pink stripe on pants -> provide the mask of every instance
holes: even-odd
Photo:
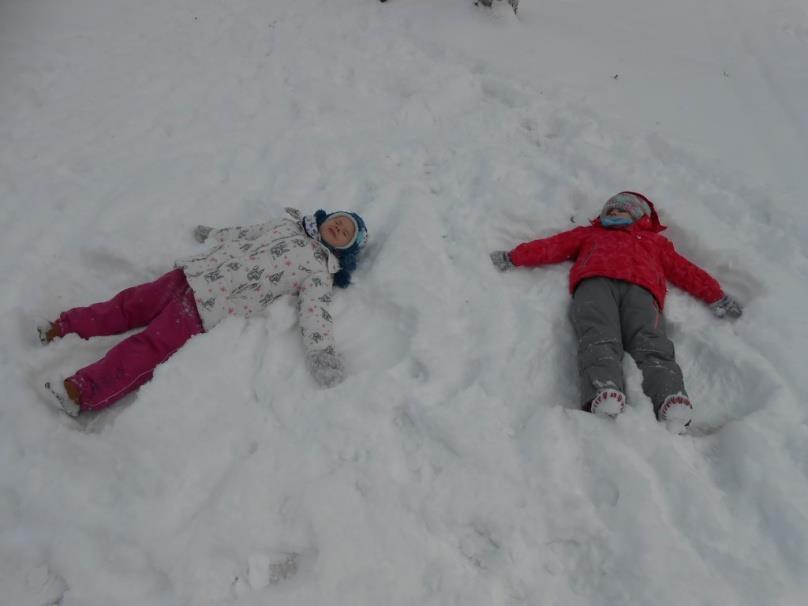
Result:
[[[75,333],[84,338],[117,334],[145,326],[145,330],[127,338],[116,345],[99,361],[79,370],[69,380],[79,388],[82,410],[97,410],[107,407],[150,380],[156,367],[167,359],[194,335],[203,332],[193,293],[181,269],[176,269],[149,283],[127,288],[108,301],[66,311],[58,318],[61,335]]]

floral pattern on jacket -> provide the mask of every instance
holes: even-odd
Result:
[[[339,270],[339,261],[323,244],[308,236],[303,228],[299,211],[287,208],[290,217],[277,219],[266,223],[244,227],[238,226],[212,230],[207,237],[217,244],[204,254],[176,261],[175,266],[183,269],[189,284],[194,292],[196,304],[205,329],[209,330],[230,315],[246,317],[265,314],[268,304],[284,295],[298,295],[299,321],[306,351],[334,350],[333,323],[330,308],[332,293],[333,274]]]
[[[519,245],[508,254],[514,266],[536,266],[570,260],[575,261],[569,276],[571,294],[582,280],[592,277],[606,277],[621,280],[642,286],[652,293],[661,310],[664,306],[667,290],[667,281],[709,304],[714,303],[724,295],[718,282],[705,271],[678,253],[670,241],[659,233],[666,228],[660,222],[652,203],[648,200],[653,213],[624,228],[605,228],[597,218],[588,227],[579,227],[548,237]]]

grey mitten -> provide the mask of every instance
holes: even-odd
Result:
[[[742,314],[742,305],[730,295],[725,294],[721,299],[709,305],[712,312],[719,318],[727,317],[732,318],[739,318]]]
[[[490,257],[493,264],[501,271],[506,271],[513,268],[514,266],[510,259],[508,251],[497,250],[490,253]]]
[[[309,353],[307,359],[309,368],[313,377],[318,384],[325,387],[332,387],[342,382],[345,377],[345,371],[343,362],[340,356],[328,350],[318,350]]]
[[[196,241],[202,243],[206,241],[209,235],[213,228],[203,225],[198,225],[194,230],[193,235]]]

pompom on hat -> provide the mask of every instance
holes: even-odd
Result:
[[[625,191],[617,194],[608,199],[600,213],[600,218],[602,222],[607,216],[610,210],[617,209],[625,211],[629,213],[634,221],[636,221],[647,215],[650,216],[652,212],[651,208],[646,198],[634,192]]]
[[[341,216],[349,218],[355,224],[355,231],[353,239],[347,244],[341,247],[330,246],[325,241],[321,242],[328,247],[339,260],[341,269],[334,274],[334,285],[345,288],[350,285],[352,272],[356,269],[360,252],[367,242],[368,232],[364,220],[357,213],[346,211],[337,211],[329,213],[321,209],[316,211],[314,215],[318,229],[327,220],[332,217]]]

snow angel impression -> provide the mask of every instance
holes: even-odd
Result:
[[[330,308],[333,285],[347,288],[368,234],[364,221],[357,213],[343,211],[328,213],[319,209],[314,215],[302,216],[298,210],[286,208],[288,216],[258,225],[217,229],[199,225],[193,233],[197,241],[215,243],[205,254],[177,261],[174,269],[152,282],[127,288],[108,301],[65,311],[53,322],[43,320],[36,325],[43,345],[73,332],[85,339],[96,336],[113,335],[144,327],[142,331],[121,341],[100,360],[66,377],[50,377],[41,383],[42,393],[50,403],[73,417],[86,410],[99,410],[111,405],[149,380],[156,366],[165,361],[194,335],[208,331],[229,315],[247,317],[262,314],[271,302],[284,295],[297,295],[300,323],[307,365],[317,383],[330,388],[344,379],[344,364],[335,347]]]

